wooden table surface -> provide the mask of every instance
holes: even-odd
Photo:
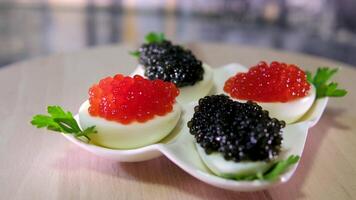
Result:
[[[267,49],[241,46],[230,46],[214,44],[192,44],[185,45],[193,50],[200,59],[214,67],[218,67],[233,62],[238,62],[248,66],[255,64],[261,60],[276,60],[297,64],[306,69],[312,70],[319,66],[339,66],[341,70],[334,79],[350,92],[345,98],[331,100],[321,120],[309,133],[304,153],[297,171],[289,182],[265,191],[246,193],[233,192],[213,187],[202,182],[187,174],[164,157],[137,163],[119,163],[104,159],[87,152],[67,141],[63,136],[32,127],[29,122],[32,115],[45,112],[47,105],[60,105],[76,114],[80,105],[87,97],[87,89],[100,78],[117,73],[129,74],[135,67],[137,61],[128,55],[128,51],[134,49],[134,45],[120,45],[104,47],[68,54],[63,54],[14,64],[0,69],[0,199],[61,199],[202,199],[351,199],[356,197],[356,95],[353,90],[356,84],[356,68],[328,60],[293,53],[279,52]]]

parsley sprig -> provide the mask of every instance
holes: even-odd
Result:
[[[164,41],[165,40],[165,36],[164,33],[159,33],[152,32],[148,33],[145,37],[146,43],[150,44],[151,43],[160,43]]]
[[[298,162],[300,158],[299,156],[295,155],[290,155],[287,159],[278,161],[278,162],[274,164],[272,168],[263,175],[263,179],[266,180],[275,180],[291,166]]]
[[[148,33],[145,37],[145,40],[146,44],[156,43],[160,43],[166,40],[164,33],[159,33],[152,32]],[[140,52],[136,50],[137,51],[133,51],[129,52],[130,54],[131,55],[137,58],[140,56]]]
[[[282,174],[290,167],[299,161],[300,157],[296,155],[290,155],[287,159],[278,161],[266,172],[262,174],[263,173],[258,173],[251,175],[245,176],[247,175],[241,175],[233,177],[229,177],[235,180],[244,181],[261,180],[272,181],[277,180],[280,176]]]
[[[334,82],[330,82],[331,77],[336,74],[338,70],[337,68],[331,69],[327,67],[321,67],[323,68],[318,68],[314,76],[313,76],[311,72],[308,71],[306,72],[307,76],[307,80],[315,86],[316,90],[316,94],[317,98],[330,97],[342,97],[346,95],[347,91],[344,89],[339,89],[338,87],[338,83]]]
[[[137,49],[136,51],[130,51],[129,54],[136,58],[139,58],[140,57],[140,53]]]
[[[50,130],[57,132],[60,132],[68,134],[71,134],[78,138],[84,137],[85,138],[89,141],[90,141],[89,135],[92,134],[96,133],[95,126],[93,126],[89,127],[82,131],[79,126],[77,122],[74,118],[71,112],[66,112],[59,106],[48,106],[47,110],[49,115],[41,115],[41,114],[33,116],[32,122],[30,123],[38,128],[42,128],[46,127],[49,131]]]

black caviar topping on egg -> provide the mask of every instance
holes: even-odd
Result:
[[[145,69],[145,76],[152,80],[159,79],[172,82],[179,87],[193,85],[197,82],[203,80],[204,70],[202,66],[202,62],[199,60],[197,60],[190,50],[185,49],[182,47],[177,45],[173,45],[170,41],[164,40],[160,42],[153,42],[142,45],[138,50],[139,54],[139,63],[143,65]]]
[[[199,104],[194,109],[195,112],[192,119],[187,123],[191,134],[195,137],[196,141],[203,148],[207,154],[214,152],[221,152],[226,160],[232,160],[236,162],[245,161],[268,161],[276,157],[279,153],[281,149],[282,138],[281,129],[285,127],[285,122],[269,117],[268,111],[263,110],[262,107],[253,102],[241,103],[231,100],[227,95],[214,95],[207,96],[199,100]]]

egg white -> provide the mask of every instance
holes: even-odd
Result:
[[[215,174],[222,177],[232,178],[234,177],[243,175],[244,176],[254,175],[258,173],[263,173],[267,171],[275,162],[271,161],[272,162],[258,161],[249,161],[235,162],[231,160],[225,160],[221,152],[214,152],[210,154],[206,154],[205,150],[197,143],[195,143],[198,152],[201,158],[207,167]]]
[[[135,122],[125,125],[115,121],[109,121],[103,118],[99,117],[94,117],[89,114],[88,109],[90,105],[88,100],[81,105],[79,112],[79,121],[80,125],[83,129],[87,128],[91,126],[96,126],[97,134],[90,135],[91,142],[97,145],[115,149],[131,149],[141,147],[158,142],[169,134],[174,128],[178,122],[180,117],[181,112],[181,108],[178,103],[175,103],[171,112],[163,116],[156,116],[152,119],[143,123]]]
[[[191,86],[187,86],[181,87],[179,88],[180,92],[179,96],[176,98],[178,102],[183,104],[198,100],[199,99],[209,94],[213,87],[213,72],[210,66],[205,64],[202,65],[204,70],[203,80],[200,81]],[[139,75],[144,76],[144,68],[141,64],[136,69],[131,75]]]
[[[293,100],[294,101],[284,102],[267,102],[269,103],[254,101],[259,105],[263,108],[263,109],[268,111],[270,117],[276,118],[279,120],[283,120],[288,124],[294,123],[295,122],[301,118],[311,107],[312,106],[316,96],[316,92],[315,88],[311,83],[311,86],[307,96]],[[233,98],[230,96],[231,99],[241,102],[246,102],[246,100],[242,100]],[[230,94],[225,93],[228,95]]]

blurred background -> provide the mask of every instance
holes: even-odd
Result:
[[[253,45],[259,47],[268,47],[326,57],[348,63],[356,66],[356,0],[350,0],[0,0],[0,67],[21,60],[62,52],[69,52],[99,45],[104,45],[123,42],[141,42],[146,33],[152,31],[165,32],[168,37],[180,42],[218,42],[223,43]]]

